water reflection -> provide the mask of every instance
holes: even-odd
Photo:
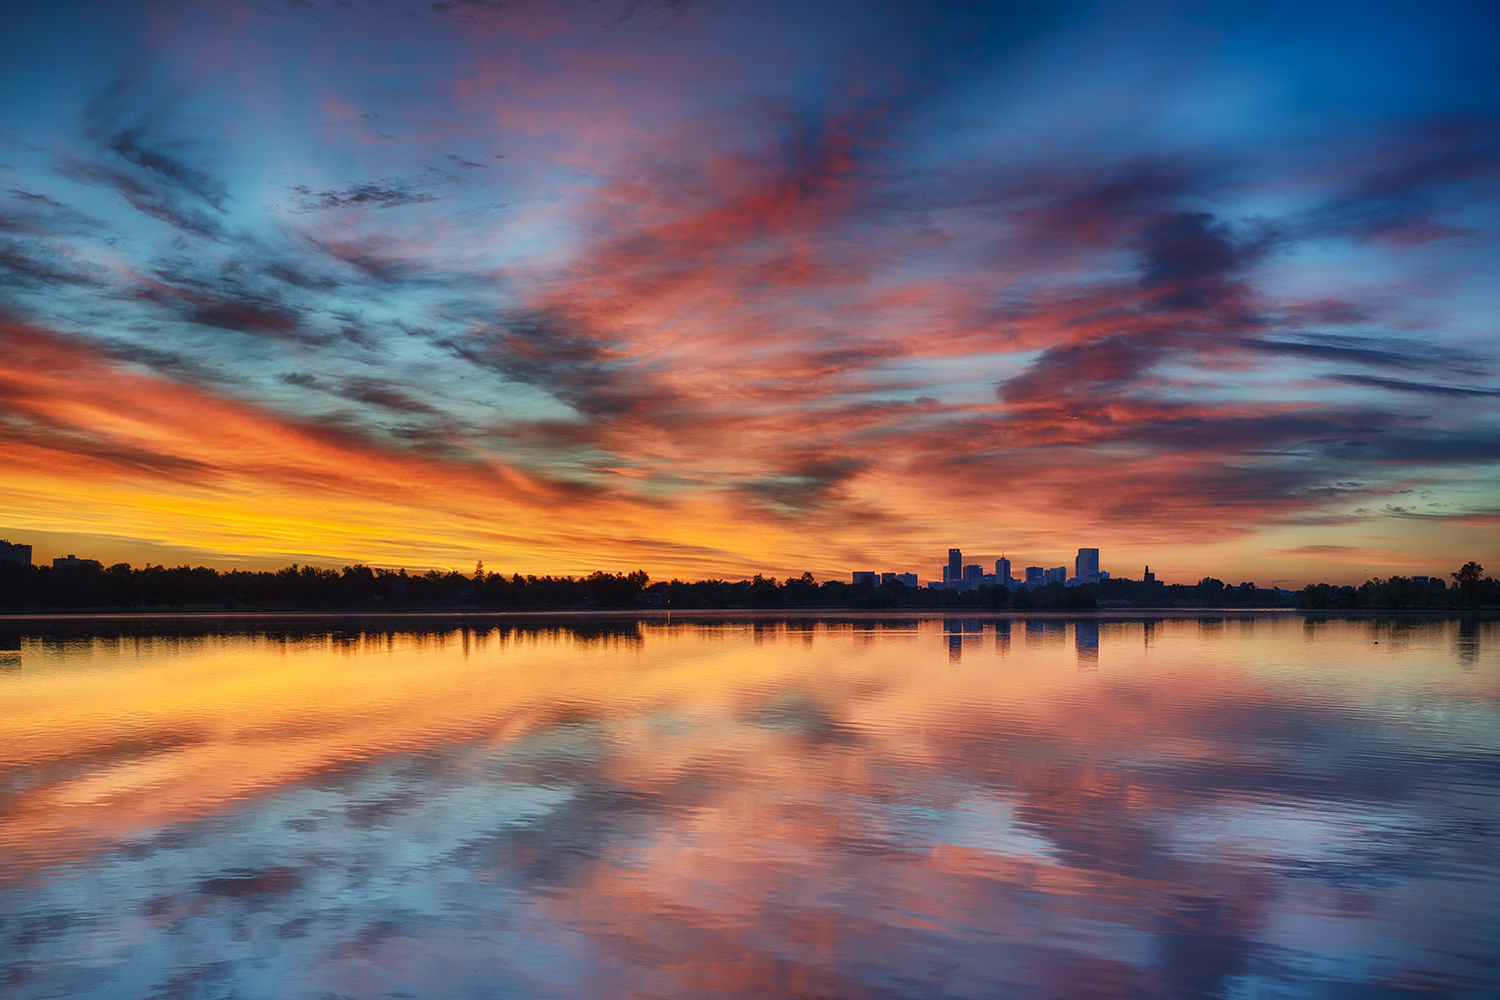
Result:
[[[1097,619],[1082,619],[1074,623],[1075,648],[1079,667],[1083,669],[1097,668],[1099,661],[1099,623]]]
[[[1155,997],[1493,994],[1499,679],[1494,622],[1246,618],[769,617],[720,615],[683,622],[634,618],[245,620],[39,623],[17,633],[24,669],[1,674],[0,978],[9,996],[506,996]]]
[[[954,664],[961,660],[963,649],[966,643],[972,647],[980,646],[985,628],[985,623],[979,618],[945,618],[943,622],[943,628],[948,641],[949,661]]]
[[[1460,664],[1466,669],[1476,669],[1479,660],[1481,636],[1486,630],[1482,630],[1477,616],[1469,615],[1461,619],[1459,625],[1459,633],[1456,644],[1456,650]]]

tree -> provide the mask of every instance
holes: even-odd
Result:
[[[1458,571],[1452,573],[1451,575],[1471,605],[1475,607],[1479,605],[1484,581],[1482,575],[1483,567],[1475,561],[1470,561]]]

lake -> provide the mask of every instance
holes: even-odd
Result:
[[[0,990],[8,997],[468,998],[830,997],[1493,997],[1500,993],[1500,622],[1467,618],[1358,619],[1280,614],[1055,617],[728,613],[673,617],[628,615],[0,619]]]

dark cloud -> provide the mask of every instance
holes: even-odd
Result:
[[[284,372],[276,377],[282,383],[315,390],[363,404],[405,414],[438,414],[440,410],[390,383],[363,377],[326,380],[305,372]],[[431,434],[431,428],[406,428],[402,436],[409,437]]]
[[[1114,394],[1134,387],[1153,367],[1172,354],[1174,347],[1182,346],[1180,338],[1154,333],[1145,335],[1115,335],[1090,343],[1063,346],[1045,351],[1021,374],[1001,382],[996,389],[1001,399],[1032,406],[1063,397],[1100,400],[1103,393]]]
[[[120,130],[107,138],[105,143],[109,149],[127,161],[138,166],[174,186],[195,195],[214,208],[222,211],[226,195],[223,185],[203,171],[193,167],[177,158],[143,145],[146,129],[137,126]]]
[[[385,382],[367,378],[350,378],[343,381],[339,394],[348,399],[394,411],[415,414],[431,414],[439,412],[432,406]]]
[[[102,269],[38,241],[26,241],[11,239],[0,239],[0,283],[9,283],[32,288],[72,286],[102,287],[106,284]]]
[[[223,233],[221,220],[228,197],[225,186],[205,169],[192,164],[179,152],[167,152],[168,148],[188,149],[199,143],[166,139],[169,101],[151,95],[139,71],[122,75],[97,95],[84,112],[86,134],[103,152],[119,159],[108,162],[65,161],[59,171],[82,183],[112,187],[137,210],[188,233],[216,239]]]
[[[1347,374],[1321,375],[1324,380],[1346,384],[1387,389],[1400,392],[1462,397],[1500,397],[1500,389],[1489,389],[1461,387],[1415,382],[1404,380]]]
[[[299,210],[308,211],[355,207],[366,207],[384,209],[431,202],[438,198],[430,192],[412,190],[409,186],[374,183],[358,183],[344,189],[315,191],[299,184],[291,189],[302,197],[297,203]]]
[[[1467,227],[1444,219],[1458,205],[1466,201],[1465,189],[1491,180],[1500,168],[1500,122],[1492,119],[1451,119],[1423,123],[1400,130],[1384,147],[1361,154],[1346,170],[1354,175],[1344,187],[1310,214],[1304,223],[1308,235],[1322,237],[1334,235],[1412,245],[1473,234]]]
[[[869,460],[849,455],[827,454],[805,454],[800,456],[786,456],[789,460],[776,474],[753,481],[742,487],[743,492],[755,499],[794,509],[812,508],[827,502],[836,488],[870,466]]]
[[[218,239],[223,231],[222,223],[205,211],[186,205],[170,190],[124,171],[98,164],[72,162],[63,165],[59,172],[64,176],[81,183],[111,187],[133,207],[141,213],[166,223],[186,233],[210,239]]]
[[[77,432],[66,433],[66,450],[69,455],[111,466],[127,477],[138,477],[140,481],[159,481],[199,487],[213,480],[219,469],[215,464],[177,455],[162,453],[159,449],[133,445]],[[40,425],[32,427],[15,420],[0,420],[0,443],[41,449],[58,446],[58,435]],[[0,401],[0,412],[12,416],[18,413],[17,407]]]
[[[1397,337],[1324,335],[1296,341],[1267,338],[1225,338],[1224,343],[1235,348],[1255,353],[1291,356],[1406,370],[1435,369],[1470,375],[1480,374],[1483,369],[1482,359],[1471,353],[1440,344],[1418,342]]]
[[[202,361],[180,352],[160,349],[115,338],[103,338],[96,341],[107,357],[145,367],[181,381],[199,384],[244,384],[248,381],[244,376],[226,372],[219,367]]]
[[[271,295],[225,286],[205,286],[170,271],[158,271],[163,282],[139,285],[130,293],[139,300],[150,302],[171,312],[186,322],[262,336],[309,341],[320,340],[302,328],[299,312]]]
[[[310,269],[294,262],[278,260],[263,265],[263,273],[272,278],[305,290],[319,292],[333,291],[340,283],[329,275],[311,273]]]
[[[390,240],[375,238],[326,243],[311,239],[307,242],[318,251],[368,277],[385,284],[410,284],[420,279],[426,279],[417,263],[392,250],[397,244]]]
[[[1236,234],[1235,230],[1206,212],[1177,212],[1152,219],[1131,242],[1142,254],[1139,283],[1152,307],[1180,313],[1186,311],[1201,315],[1219,329],[1258,325],[1248,309],[1249,289],[1239,281],[1249,267],[1263,258],[1274,240],[1263,234],[1252,234],[1248,239]]]
[[[27,236],[55,237],[67,232],[94,232],[103,224],[96,219],[42,194],[12,188],[9,192],[16,206],[0,212],[0,231]]]
[[[671,404],[674,395],[663,387],[652,386],[649,374],[632,361],[619,344],[591,334],[586,325],[556,312],[513,312],[495,327],[437,340],[440,345],[471,362],[501,374],[508,379],[545,389],[589,419],[603,421],[653,421]]]

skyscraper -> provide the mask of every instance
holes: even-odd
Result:
[[[962,579],[962,564],[961,549],[951,548],[949,552],[948,564],[944,571],[944,581],[958,581]]]
[[[1008,587],[1012,586],[1011,567],[1010,559],[1002,557],[995,562],[995,575],[997,584]]]
[[[1092,583],[1097,583],[1099,579],[1099,550],[1095,548],[1079,548],[1075,562],[1075,576],[1079,584]]]

